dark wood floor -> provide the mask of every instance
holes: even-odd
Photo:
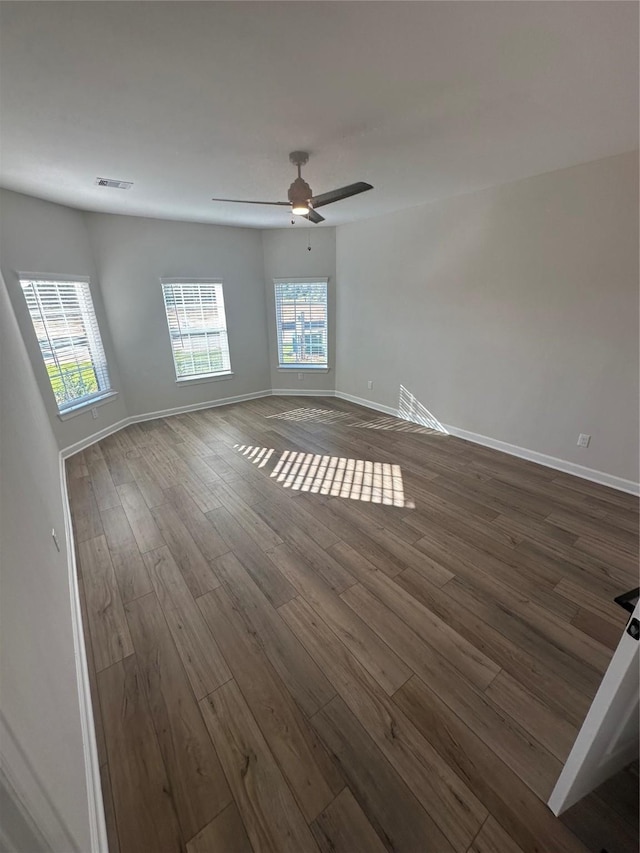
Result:
[[[591,853],[617,853],[622,850],[637,853],[639,847],[638,839],[640,830],[638,808],[640,800],[640,789],[638,773],[638,761],[620,771],[564,813],[560,818],[585,844]]]
[[[305,853],[452,853],[578,853],[583,843],[544,806],[626,621],[612,597],[638,584],[638,501],[628,495],[332,399],[275,397],[132,425],[68,460],[67,468],[111,853]]]

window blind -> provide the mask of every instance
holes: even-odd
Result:
[[[162,288],[177,379],[231,372],[222,281],[186,282],[162,280]]]
[[[327,329],[327,281],[275,281],[275,300],[279,363],[279,367],[327,367],[328,362]]]
[[[76,281],[21,279],[21,285],[58,407],[61,412],[102,395],[110,390],[110,383],[105,355],[95,314],[88,281]]]

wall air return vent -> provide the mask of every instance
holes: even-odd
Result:
[[[133,182],[121,181],[109,179],[98,177],[96,180],[96,185],[101,187],[116,188],[127,190],[133,185]]]

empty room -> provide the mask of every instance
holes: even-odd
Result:
[[[0,851],[19,853],[636,853],[638,845],[639,150],[639,5],[634,2],[389,2],[160,2],[8,2],[0,2],[0,456]]]

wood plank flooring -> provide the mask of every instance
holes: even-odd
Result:
[[[585,844],[591,853],[600,853],[604,849],[610,853],[637,853],[638,849],[640,786],[637,760],[614,775],[568,810],[561,817],[562,822],[571,829]]]
[[[68,460],[67,469],[110,853],[502,853],[584,853],[586,848],[571,827],[553,817],[545,804],[626,622],[625,612],[611,603],[614,596],[638,584],[638,499],[589,482],[333,399],[273,397],[131,425]],[[591,833],[607,838],[606,808],[590,814]]]

